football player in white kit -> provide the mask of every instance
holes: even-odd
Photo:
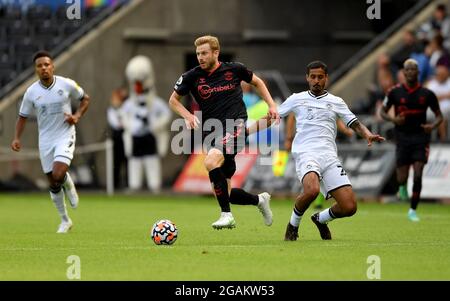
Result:
[[[303,192],[297,197],[292,214],[285,233],[285,240],[290,241],[297,240],[299,224],[304,213],[320,192],[320,184],[322,180],[327,198],[332,197],[336,200],[333,206],[311,216],[312,221],[316,224],[322,239],[327,240],[332,239],[327,223],[334,219],[351,216],[355,213],[357,208],[355,196],[345,171],[337,155],[337,149],[335,141],[337,130],[336,121],[338,117],[349,127],[362,137],[367,140],[369,146],[375,141],[385,141],[380,135],[371,133],[356,117],[341,98],[333,95],[325,90],[328,78],[328,68],[323,62],[315,61],[307,65],[306,77],[310,90],[299,93],[295,93],[285,100],[279,107],[279,113],[281,117],[287,116],[290,112],[294,113],[296,121],[296,132],[292,147],[292,154],[296,163],[296,172],[303,186]],[[271,124],[271,120],[267,117],[248,129],[250,134]]]
[[[25,92],[16,125],[14,139],[11,144],[13,151],[20,151],[21,147],[20,138],[23,132],[28,117],[35,113],[37,117],[39,136],[39,145],[41,165],[48,178],[50,189],[50,195],[56,207],[61,218],[61,222],[56,233],[66,233],[71,229],[73,224],[67,212],[64,200],[65,194],[72,208],[77,208],[79,199],[74,184],[69,174],[68,169],[72,159],[75,146],[75,126],[88,108],[90,98],[73,80],[59,76],[54,76],[54,67],[51,55],[45,51],[39,51],[33,56],[34,67],[39,80],[33,83]],[[79,101],[80,105],[76,112],[72,114],[71,100]]]

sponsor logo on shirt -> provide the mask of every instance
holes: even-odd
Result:
[[[208,99],[212,94],[213,93],[217,93],[232,90],[233,90],[237,87],[233,84],[226,84],[228,85],[213,87],[212,88],[208,85],[199,85],[198,88],[198,92],[201,98],[206,99]]]
[[[233,73],[229,71],[225,73],[225,78],[227,81],[231,81],[233,78]]]

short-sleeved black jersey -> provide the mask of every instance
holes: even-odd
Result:
[[[243,64],[234,62],[220,62],[219,67],[211,72],[206,72],[198,66],[183,74],[176,83],[174,89],[179,95],[186,95],[190,92],[199,105],[202,112],[202,117],[203,121],[213,118],[220,120],[225,125],[226,118],[234,120],[239,119],[247,120],[247,114],[245,105],[242,96],[241,81],[251,82],[253,76],[253,72],[246,68]]]
[[[402,125],[395,125],[395,131],[398,144],[399,143],[409,143],[413,144],[418,143],[428,143],[430,140],[430,134],[425,133],[425,132],[421,125],[426,123],[426,112],[429,107],[434,111],[439,108],[438,100],[435,94],[430,90],[418,84],[415,88],[411,88],[405,85],[397,85],[388,92],[383,104],[386,107],[394,106],[396,116],[402,114],[405,116],[405,123]]]

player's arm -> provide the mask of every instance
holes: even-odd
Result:
[[[400,114],[396,116],[395,117],[395,113],[390,112],[392,107],[391,97],[389,93],[384,99],[382,107],[380,111],[380,116],[385,120],[393,123],[396,125],[403,125],[405,122],[405,116],[404,114]]]
[[[291,149],[293,140],[295,136],[295,117],[292,113],[288,115],[286,125],[286,133],[284,145],[285,146],[285,150],[289,151]]]
[[[14,138],[11,144],[11,146],[12,150],[17,152],[20,151],[21,147],[21,144],[20,139],[23,132],[24,131],[27,119],[27,118],[23,116],[19,116],[16,123],[15,129],[15,133]]]
[[[367,140],[368,144],[368,146],[371,146],[373,141],[379,141],[377,142],[385,141],[385,138],[378,134],[374,134],[364,125],[357,120],[355,120],[350,126],[358,135]]]
[[[246,128],[246,134],[249,135],[253,134],[254,133],[265,129],[270,127],[272,125],[272,121],[275,119],[272,119],[269,113],[266,116],[261,118],[251,125],[250,127]]]
[[[179,95],[175,90],[170,97],[169,101],[169,105],[171,109],[184,119],[187,127],[189,129],[197,129],[200,123],[197,117],[189,112],[184,106],[181,102],[182,95]]]
[[[423,130],[427,133],[431,133],[431,131],[439,126],[443,121],[443,116],[441,111],[440,108],[435,109],[437,110],[433,110],[434,113],[436,117],[434,122],[430,124],[428,123],[426,124],[422,124],[421,127],[425,129]]]
[[[347,127],[343,121],[339,118],[336,122],[338,131],[339,131],[348,137],[352,137],[354,133],[351,129]]]
[[[434,122],[432,123],[421,124],[421,126],[424,130],[427,133],[431,133],[433,129],[437,128],[443,121],[443,117],[442,113],[440,109],[439,102],[435,94],[431,92],[429,96],[430,107],[436,117]]]
[[[269,107],[269,112],[268,112],[271,118],[276,120],[278,122],[280,121],[280,117],[278,113],[276,104],[262,79],[257,76],[253,74],[250,84],[252,84],[259,95],[268,105]]]
[[[85,113],[87,110],[89,106],[90,101],[90,97],[86,92],[80,102],[80,104],[76,112],[73,114],[64,113],[66,122],[67,122],[72,125],[74,125],[78,123],[81,118]]]

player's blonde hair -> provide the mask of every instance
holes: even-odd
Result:
[[[410,58],[408,59],[404,62],[403,68],[404,67],[405,69],[407,65],[416,65],[414,66],[418,67],[418,63],[417,60]]]
[[[204,36],[202,36],[196,39],[194,43],[195,46],[197,47],[204,44],[209,44],[212,51],[219,50],[220,52],[220,46],[218,38],[214,36],[208,35]]]

